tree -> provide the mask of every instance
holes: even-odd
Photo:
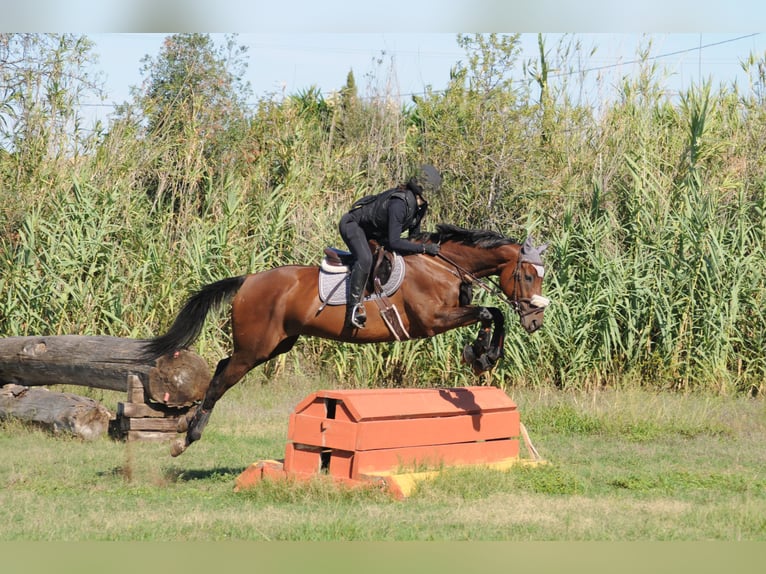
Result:
[[[145,120],[147,144],[153,151],[146,184],[148,193],[157,200],[169,199],[176,208],[182,205],[197,205],[208,185],[237,166],[239,156],[238,149],[247,132],[247,100],[250,94],[250,85],[242,81],[247,64],[244,58],[248,48],[236,45],[236,35],[228,35],[224,46],[217,47],[209,35],[194,33],[168,36],[157,58],[144,57],[141,70],[145,77],[143,89],[134,96]]]
[[[0,34],[0,135],[0,143],[6,150],[19,152],[38,151],[42,154],[55,156],[77,152],[83,139],[82,120],[79,111],[82,97],[88,95],[102,96],[100,79],[88,73],[86,65],[93,62],[92,42],[84,36],[69,34],[13,34]]]
[[[422,156],[445,172],[449,191],[453,195],[440,202],[433,202],[441,219],[459,222],[465,226],[508,229],[508,218],[522,215],[504,208],[505,197],[511,193],[519,170],[523,163],[523,146],[527,145],[528,138],[524,131],[527,122],[517,92],[513,90],[511,74],[514,70],[520,50],[519,35],[458,35],[458,44],[467,51],[467,63],[459,62],[451,71],[450,83],[444,93],[440,95],[429,90],[423,98],[415,98],[416,107],[413,117]]]
[[[0,37],[0,207],[0,231],[12,228],[30,204],[25,192],[32,190],[37,197],[42,189],[51,189],[63,172],[57,168],[61,162],[76,159],[95,141],[95,131],[84,125],[80,104],[91,96],[102,99],[101,78],[88,73],[89,65],[93,63],[92,42],[84,36],[65,34],[2,33]]]

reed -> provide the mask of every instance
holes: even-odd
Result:
[[[608,386],[759,394],[765,390],[766,198],[763,177],[766,125],[757,57],[751,63],[753,88],[694,86],[676,100],[665,95],[662,73],[644,51],[637,75],[623,79],[614,98],[596,106],[572,97],[573,76],[558,81],[542,73],[551,66],[574,66],[580,47],[569,43],[553,55],[541,45],[542,65],[535,77],[510,81],[520,69],[514,37],[461,38],[470,59],[457,65],[446,93],[429,92],[403,107],[396,104],[392,78],[376,77],[367,98],[358,96],[352,77],[337,99],[309,90],[281,100],[263,100],[226,131],[217,124],[213,142],[199,126],[157,122],[149,132],[138,105],[118,116],[106,131],[77,135],[78,155],[67,162],[60,154],[27,149],[21,141],[0,153],[0,334],[4,336],[70,333],[146,337],[165,329],[189,293],[209,281],[289,263],[316,264],[325,245],[342,246],[336,223],[354,199],[401,181],[420,161],[431,161],[445,170],[445,192],[433,198],[427,229],[442,221],[470,227],[490,228],[523,241],[528,233],[552,245],[546,254],[545,295],[552,299],[542,331],[530,336],[522,332],[508,308],[505,356],[494,371],[478,381],[459,360],[461,348],[475,336],[475,328],[461,329],[424,341],[357,347],[325,341],[304,341],[271,369],[322,370],[348,386],[386,386],[496,384],[505,387],[587,389]],[[213,363],[229,351],[224,312],[204,330],[197,349]],[[25,118],[28,129],[43,131],[56,119],[39,108]],[[476,303],[498,305],[483,293],[476,296]],[[534,88],[544,87],[544,110]]]

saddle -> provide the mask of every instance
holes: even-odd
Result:
[[[324,250],[324,257],[322,260],[321,265],[323,270],[329,273],[341,273],[350,272],[349,268],[353,261],[353,256],[350,252],[330,247],[326,247]]]
[[[379,280],[380,284],[384,285],[390,280],[395,261],[399,256],[386,250],[381,246],[376,246],[373,251],[374,258],[372,268],[368,278],[367,287],[368,292],[374,291],[375,279]],[[324,250],[324,257],[321,262],[320,266],[323,271],[331,274],[350,273],[350,268],[354,262],[354,256],[350,252],[327,246]]]
[[[365,290],[365,301],[374,300],[378,306],[385,323],[396,339],[409,338],[409,335],[403,325],[398,310],[387,298],[399,289],[403,281],[405,273],[405,263],[401,256],[386,250],[380,245],[371,243],[374,257]],[[326,247],[320,266],[319,279],[319,295],[322,305],[317,312],[318,315],[327,305],[347,305],[348,278],[354,261],[353,255],[349,252],[330,247]]]

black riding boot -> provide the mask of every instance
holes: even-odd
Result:
[[[346,311],[345,323],[348,328],[364,328],[366,320],[366,313],[362,301],[367,275],[364,270],[354,265],[349,278],[348,289],[348,297]]]

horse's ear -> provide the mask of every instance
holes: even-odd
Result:
[[[522,251],[526,253],[533,253],[542,254],[548,247],[548,243],[543,244],[539,247],[535,247],[533,238],[530,234],[525,240],[522,245]]]
[[[533,247],[533,240],[531,235],[530,234],[525,240],[522,245],[522,251],[525,252],[529,252]]]
[[[521,249],[522,260],[531,262],[532,263],[542,265],[541,254],[548,248],[548,244],[546,243],[538,247],[534,247],[534,241],[531,235],[525,239]]]

